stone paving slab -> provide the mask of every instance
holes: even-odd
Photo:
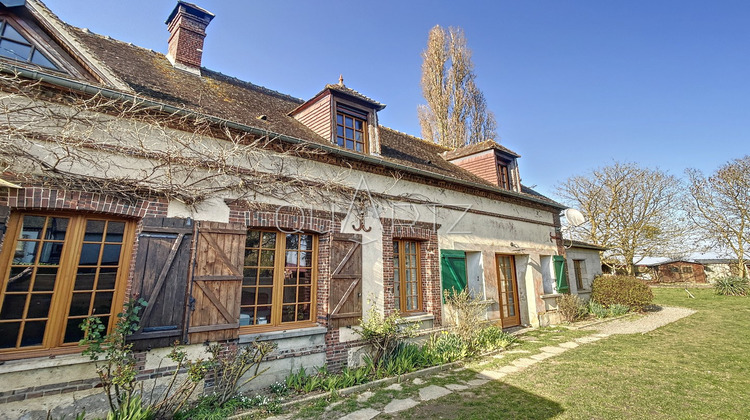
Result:
[[[515,366],[524,368],[527,367],[531,366],[537,363],[538,363],[538,361],[530,358],[522,358],[514,361],[511,363]]]
[[[452,393],[452,391],[443,387],[435,385],[430,385],[419,390],[419,396],[422,401],[427,401],[441,397]]]
[[[486,384],[490,380],[479,377],[476,379],[475,379],[467,381],[467,383],[468,385],[473,387],[476,386],[480,386]]]
[[[395,383],[390,385],[389,386],[384,388],[386,390],[390,390],[401,391],[402,389],[402,385],[399,383]]]
[[[596,333],[598,334],[593,334],[594,337],[606,338],[610,336],[610,334],[606,333]]]
[[[339,420],[368,420],[372,419],[380,414],[380,411],[370,408],[365,408],[348,414],[340,418]]]
[[[568,342],[561,343],[557,346],[564,348],[570,349],[578,347],[579,345],[578,343],[572,341]]]
[[[542,347],[539,349],[541,352],[548,353],[559,354],[565,352],[566,350],[567,349],[556,346],[544,346],[546,347]]]
[[[371,398],[374,394],[374,392],[370,391],[364,391],[366,392],[362,392],[358,397],[357,395],[357,401],[361,403],[364,402],[365,402]]]
[[[519,367],[510,365],[506,365],[508,366],[504,366],[497,370],[500,372],[506,374],[518,372],[520,369]]]
[[[424,383],[424,380],[420,378],[416,378],[413,380],[413,384],[416,385],[420,385]]]
[[[581,344],[586,344],[598,341],[602,339],[601,337],[588,336],[584,336],[584,337],[577,338],[572,341],[574,341]]]
[[[528,356],[532,359],[539,361],[541,361],[549,358],[555,356],[555,354],[551,353],[541,353],[536,355]]]
[[[493,380],[497,380],[502,378],[507,375],[507,372],[498,371],[492,370],[487,370],[479,372],[478,376],[485,379]]]
[[[527,354],[531,352],[527,350],[511,350],[509,351],[505,351],[506,354]]]
[[[462,391],[468,389],[468,386],[460,384],[448,384],[444,387],[453,391]]]
[[[398,412],[406,410],[415,406],[420,403],[410,398],[404,399],[396,399],[390,402],[383,410],[384,413],[389,414]]]

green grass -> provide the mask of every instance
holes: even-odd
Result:
[[[428,419],[439,418],[464,419],[511,418],[542,419],[632,419],[674,419],[747,418],[750,410],[750,298],[717,296],[709,289],[691,290],[697,299],[689,299],[683,289],[654,289],[655,303],[697,309],[695,314],[646,334],[613,336],[595,343],[585,345],[506,378],[466,392],[454,394],[398,414],[400,418]],[[545,342],[553,341],[556,333],[538,329],[530,334]],[[525,342],[518,348],[542,347],[537,343]],[[568,340],[569,333],[559,333]]]

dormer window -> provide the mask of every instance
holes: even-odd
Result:
[[[11,24],[6,17],[0,20],[0,56],[16,61],[20,61],[55,70],[60,70],[39,48],[30,41],[17,29]]]
[[[367,113],[363,112],[351,107],[342,104],[338,104],[336,118],[336,141],[337,145],[360,153],[368,149],[367,144]]]
[[[498,166],[499,186],[504,189],[508,190],[512,190],[511,183],[511,179],[509,173],[509,163],[498,159]]]

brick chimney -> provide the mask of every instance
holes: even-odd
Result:
[[[193,4],[182,1],[178,1],[176,6],[169,16],[166,22],[170,35],[168,43],[168,52],[166,56],[172,64],[176,68],[200,75],[200,71],[204,41],[206,34],[205,29],[214,17],[212,13]]]

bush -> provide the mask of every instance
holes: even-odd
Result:
[[[617,275],[613,276],[600,276],[594,279],[592,287],[592,292],[591,299],[608,308],[612,305],[618,304],[627,306],[634,310],[641,310],[653,301],[653,294],[648,285],[632,276]]]
[[[588,311],[581,298],[576,295],[569,294],[565,294],[557,299],[558,309],[563,319],[563,320],[570,323],[583,318],[586,316]]]
[[[618,304],[614,304],[609,307],[609,310],[610,316],[615,317],[623,315],[629,312],[631,308],[629,306],[625,305]]]
[[[517,341],[516,337],[510,334],[503,332],[501,327],[491,325],[483,328],[479,331],[475,339],[476,349],[479,353],[482,353],[506,348]]]
[[[735,276],[731,276],[718,279],[715,284],[714,287],[716,294],[726,296],[748,296],[750,293],[750,279]]]
[[[589,313],[590,313],[597,318],[606,318],[610,315],[610,311],[605,307],[592,299],[588,303],[587,308]]]

